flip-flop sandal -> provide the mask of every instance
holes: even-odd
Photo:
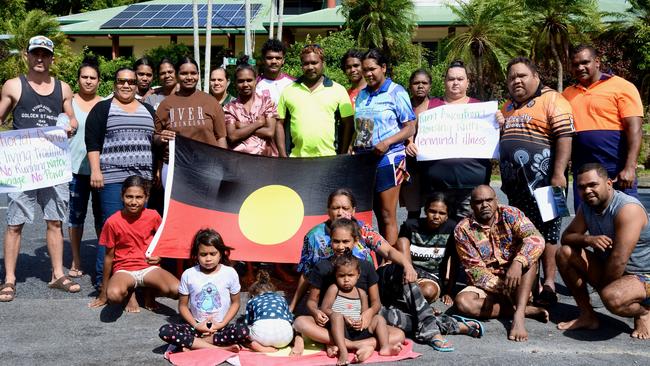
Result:
[[[81,290],[80,288],[76,290],[71,290],[72,285],[73,286],[78,285],[78,283],[77,283],[72,280],[67,276],[64,275],[58,279],[54,282],[48,284],[48,287],[52,289],[57,289],[70,293],[76,293],[80,291]],[[67,279],[68,283],[65,283]]]
[[[16,295],[16,289],[14,284],[12,283],[6,283],[0,286],[0,295],[5,296],[9,296],[9,298],[5,299],[0,299],[0,302],[9,302],[14,300]]]
[[[434,350],[441,352],[450,352],[454,351],[454,347],[452,346],[447,345],[449,340],[445,339],[434,339],[430,344]]]
[[[84,270],[78,269],[70,269],[67,276],[70,278],[80,278],[84,276],[85,274],[86,273],[82,271]],[[78,274],[77,275],[73,275],[70,273],[74,272]]]
[[[469,330],[468,335],[475,338],[481,338],[484,333],[484,328],[483,324],[479,321],[475,319],[465,317],[458,315],[452,315],[452,319],[453,318],[467,326]],[[475,323],[475,326],[470,325],[471,322]]]
[[[556,292],[550,287],[548,285],[544,285],[542,291],[538,295],[534,297],[533,301],[533,305],[541,307],[549,307],[554,305],[558,302],[558,298]]]

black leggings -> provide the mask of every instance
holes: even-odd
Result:
[[[178,347],[191,348],[195,338],[202,336],[193,327],[186,323],[184,324],[164,324],[159,330],[159,337],[164,341]],[[213,344],[219,346],[226,346],[250,342],[248,326],[240,323],[229,324],[213,334]]]

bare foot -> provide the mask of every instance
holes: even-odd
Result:
[[[635,317],[634,322],[634,329],[630,336],[634,338],[645,340],[646,339],[650,339],[650,312],[646,313],[646,314],[639,317]]]
[[[338,359],[336,365],[338,366],[349,365],[348,356],[348,354],[347,350],[341,351],[343,350],[339,351]]]
[[[297,335],[294,339],[294,343],[289,354],[289,356],[301,356],[304,351],[304,340],[301,335]]]
[[[520,342],[524,342],[528,340],[528,333],[525,327],[525,322],[524,317],[520,319],[513,319],[510,331],[509,332],[508,339],[513,341]]]
[[[159,310],[161,306],[160,305],[159,303],[155,301],[155,298],[149,298],[145,297],[144,302],[144,308],[150,311],[155,312]]]
[[[327,345],[326,348],[326,353],[329,358],[333,358],[337,356],[339,353],[339,348],[335,345]]]
[[[364,346],[360,348],[355,352],[355,356],[353,359],[353,363],[360,363],[366,360],[371,356],[374,351],[374,347],[370,346]]]
[[[128,302],[125,307],[125,311],[129,313],[138,313],[140,312],[140,308],[136,298],[135,292],[133,292],[130,297]]]
[[[241,347],[237,344],[233,344],[235,345],[225,346],[218,346],[216,347],[230,352],[237,353],[241,350]]]
[[[557,328],[560,330],[577,330],[581,329],[594,330],[599,328],[599,322],[598,318],[596,314],[592,312],[588,313],[581,313],[579,317],[570,321],[558,323]]]
[[[541,307],[527,305],[525,311],[525,317],[537,320],[543,323],[548,323],[549,321],[549,314],[547,310]]]
[[[398,355],[401,351],[403,346],[399,343],[395,344],[386,346],[381,348],[378,353],[383,356],[391,356]]]

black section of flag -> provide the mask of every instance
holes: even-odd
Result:
[[[174,181],[170,198],[193,206],[225,212],[237,213],[245,199],[256,190],[267,185],[281,185],[289,187],[299,194],[304,204],[305,210],[304,215],[323,215],[326,211],[326,199],[331,192],[339,188],[350,188],[354,194],[357,201],[357,212],[371,211],[375,175],[378,158],[372,154],[348,155],[314,158],[272,158],[241,153],[215,147],[177,135],[175,145]]]

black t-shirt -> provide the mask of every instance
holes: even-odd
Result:
[[[410,253],[414,267],[422,269],[434,275],[438,275],[440,271],[440,265],[444,258],[455,255],[456,251],[455,239],[453,234],[456,222],[452,220],[448,220],[438,228],[433,230],[428,227],[426,218],[410,219],[404,222],[400,228],[399,237],[407,238],[410,242]]]
[[[314,268],[308,275],[308,281],[310,285],[320,289],[319,305],[321,303],[326,291],[331,285],[335,283],[335,275],[332,263],[333,257],[329,259],[324,259],[318,262]],[[379,279],[373,265],[366,261],[360,261],[360,277],[355,286],[369,293],[368,289],[373,285],[377,284]]]

